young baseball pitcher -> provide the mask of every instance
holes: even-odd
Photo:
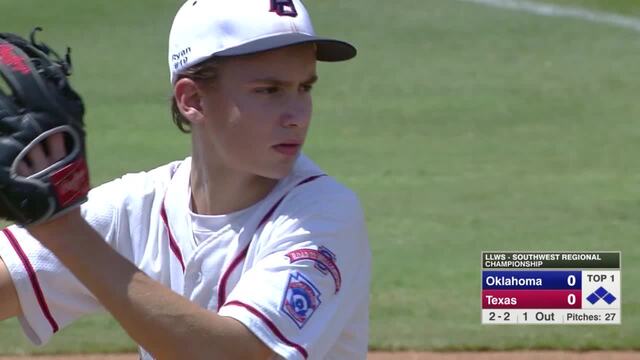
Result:
[[[82,316],[106,309],[140,346],[141,359],[365,359],[367,350],[370,252],[362,211],[357,197],[301,153],[311,118],[311,89],[317,80],[316,61],[343,61],[355,57],[356,49],[346,42],[316,36],[308,14],[300,0],[188,0],[176,14],[170,33],[168,57],[173,97],[173,121],[192,138],[192,156],[145,172],[129,174],[90,190],[84,143],[83,103],[67,82],[71,63],[34,39],[27,40],[12,34],[0,34],[0,72],[12,94],[0,93],[0,216],[17,223],[0,232],[0,319],[17,317],[27,337],[36,344],[45,344],[55,332]]]

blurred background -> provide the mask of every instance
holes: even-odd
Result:
[[[314,120],[305,152],[327,171],[358,193],[365,208],[374,257],[370,345],[372,349],[461,350],[514,349],[640,349],[640,245],[640,174],[636,151],[640,151],[640,2],[632,0],[544,0],[548,4],[581,9],[575,16],[541,16],[545,7],[536,1],[500,0],[306,0],[318,33],[352,40],[360,53],[351,63],[319,64],[320,81],[314,90]],[[94,186],[129,172],[145,170],[189,155],[189,138],[174,127],[169,116],[170,87],[166,51],[171,20],[181,2],[177,0],[95,1],[0,0],[0,31],[27,35],[36,24],[46,29],[38,37],[57,50],[71,45],[75,69],[73,84],[87,104],[88,154]],[[480,253],[484,250],[622,250],[622,326],[480,326]],[[0,354],[132,351],[135,347],[109,316],[99,315],[80,321],[58,334],[50,344],[37,349],[28,344],[15,320],[0,323]],[[546,15],[561,15],[560,8],[547,7]],[[517,2],[515,10],[502,8]]]

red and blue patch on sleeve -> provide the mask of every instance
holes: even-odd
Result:
[[[320,298],[321,294],[315,285],[300,272],[295,272],[290,274],[281,305],[280,310],[290,317],[301,330],[309,319],[321,304]]]

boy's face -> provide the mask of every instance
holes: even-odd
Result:
[[[312,110],[311,87],[316,79],[316,53],[314,44],[303,44],[247,56],[235,57],[222,62],[219,68],[218,76],[210,87],[204,91],[202,102],[202,111],[206,120],[203,127],[209,140],[208,142],[225,167],[265,177],[278,179],[287,175],[291,169],[304,142],[310,122]]]

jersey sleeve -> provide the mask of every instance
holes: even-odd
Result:
[[[338,337],[343,348],[340,358],[364,359],[367,351],[369,286],[370,278],[370,251],[361,208],[355,195],[346,189],[342,191],[333,191],[333,195],[327,196],[327,189],[318,189],[321,197],[292,194],[283,201],[270,224],[271,231],[268,240],[261,239],[256,258],[230,293],[225,303],[219,310],[219,315],[233,317],[245,325],[280,357],[286,359],[325,359],[329,350],[337,347]]]
[[[5,262],[17,292],[22,312],[19,321],[26,336],[36,345],[41,345],[47,342],[55,332],[82,316],[100,311],[101,307],[99,303],[93,296],[60,262],[56,257],[36,240],[22,227],[12,225],[1,231],[0,238],[0,257]],[[91,190],[86,203],[82,205],[82,214],[89,224],[113,246],[117,227],[117,212],[113,200],[119,186],[119,179]]]

